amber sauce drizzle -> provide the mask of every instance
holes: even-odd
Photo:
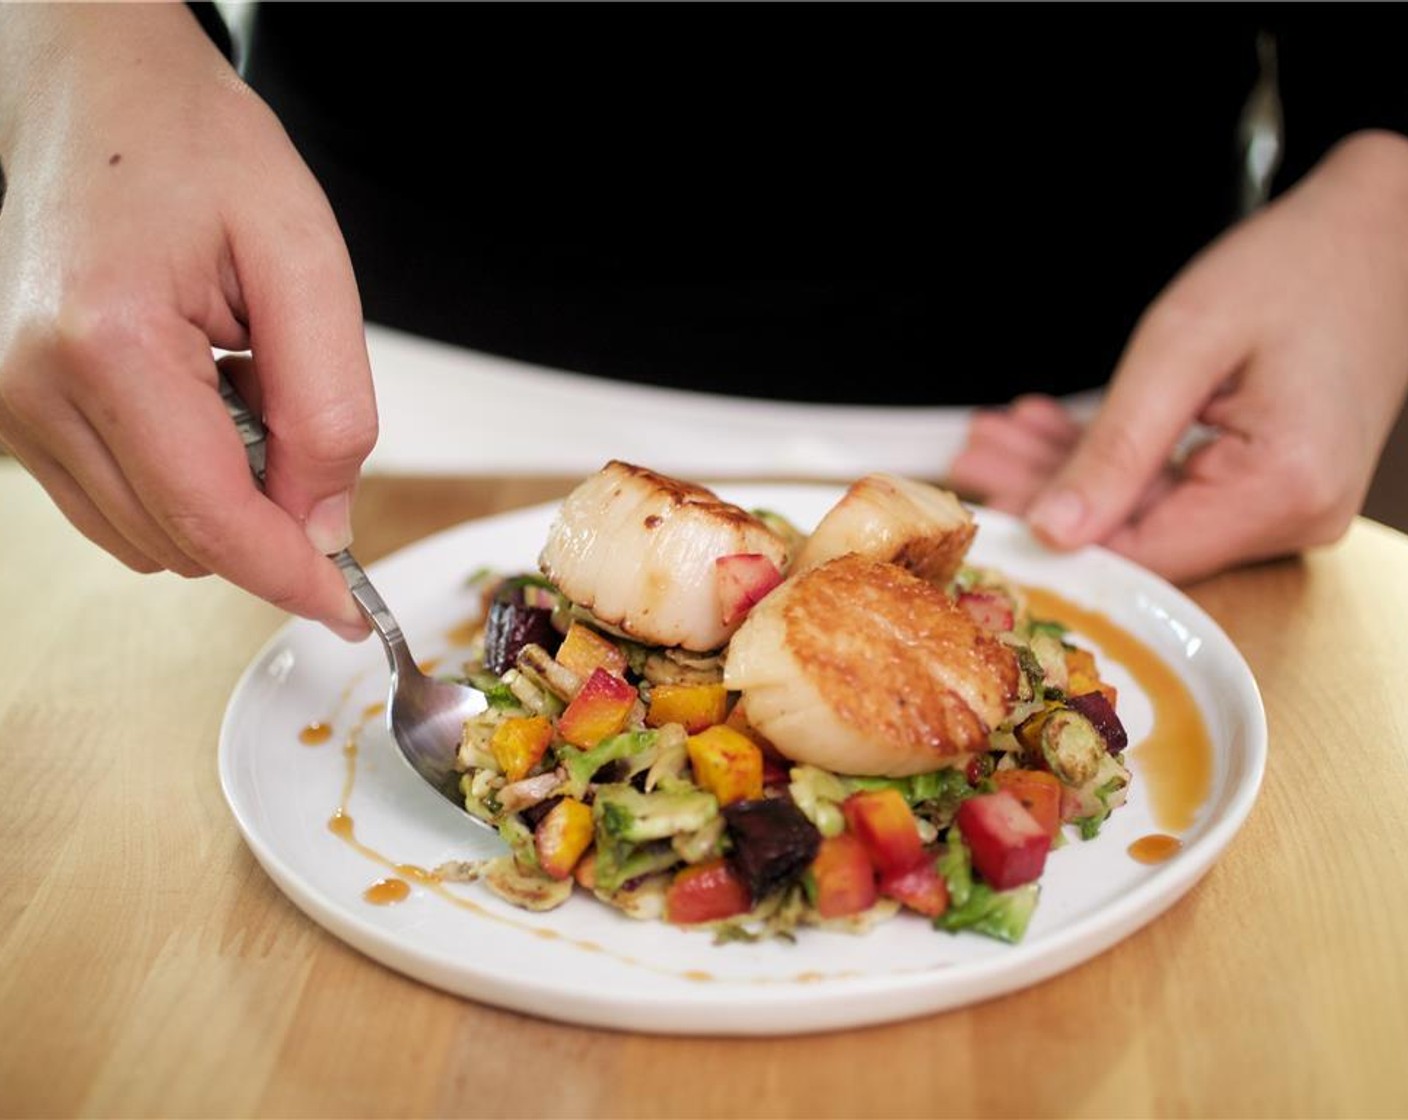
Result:
[[[318,746],[328,742],[333,733],[333,725],[329,722],[315,720],[310,722],[301,729],[298,735],[299,742],[306,746]]]
[[[410,894],[410,886],[404,879],[392,877],[379,880],[374,883],[363,892],[363,899],[375,905],[387,905],[404,901]]]
[[[1139,838],[1128,847],[1128,854],[1139,862],[1149,864],[1162,862],[1177,854],[1182,847],[1182,841],[1177,837],[1160,833],[1154,833]]]
[[[1188,688],[1168,664],[1149,647],[1099,612],[1077,605],[1046,589],[1027,588],[1028,603],[1034,615],[1059,621],[1097,645],[1102,659],[1122,664],[1147,696],[1153,708],[1153,728],[1143,740],[1130,746],[1131,757],[1138,762],[1140,775],[1146,780],[1152,815],[1159,828],[1175,834],[1190,827],[1211,790],[1212,750],[1205,722]],[[1153,863],[1172,857],[1182,846],[1175,835],[1153,834],[1132,843],[1129,854],[1140,862]]]
[[[546,939],[562,940],[585,951],[602,951],[602,947],[594,942],[566,937],[552,930],[503,917],[488,910],[452,890],[436,872],[413,864],[397,862],[358,839],[349,806],[355,786],[360,737],[370,722],[385,711],[385,703],[373,703],[364,709],[359,720],[351,730],[342,748],[345,764],[340,802],[326,824],[330,831],[367,859],[395,873],[396,878],[382,878],[363,891],[363,898],[371,904],[384,905],[402,901],[410,896],[412,883],[416,883],[454,905],[480,916],[504,923]]]

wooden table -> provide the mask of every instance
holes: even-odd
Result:
[[[571,1027],[476,1005],[402,977],[343,945],[286,900],[250,855],[220,794],[215,751],[222,712],[239,673],[284,617],[218,581],[134,576],[79,537],[13,462],[0,462],[0,1114],[11,1116],[1047,1116],[1406,1116],[1408,1103],[1408,537],[1362,519],[1340,545],[1305,558],[1226,574],[1190,590],[1242,649],[1263,688],[1272,745],[1262,794],[1241,834],[1200,884],[1154,923],[1082,966],[1032,988],[967,1009],[866,1030],[771,1039],[652,1037]],[[560,495],[571,480],[369,480],[358,502],[358,553],[367,561],[449,523]]]

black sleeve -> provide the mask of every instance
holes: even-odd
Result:
[[[234,64],[234,46],[230,31],[216,4],[207,0],[188,0],[187,6],[202,28],[228,61]]]
[[[1396,5],[1294,4],[1274,9],[1269,23],[1277,44],[1277,63],[1285,131],[1283,160],[1275,185],[1277,190],[1288,187],[1306,173],[1340,140],[1351,133],[1367,128],[1383,128],[1408,134],[1408,71],[1402,66],[1402,36],[1393,27],[1402,20]]]

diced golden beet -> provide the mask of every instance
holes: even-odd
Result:
[[[725,726],[743,735],[760,748],[764,762],[764,785],[785,784],[789,779],[792,762],[784,756],[748,721],[742,703],[735,703],[724,721]]]
[[[552,725],[545,716],[508,717],[496,727],[490,741],[490,751],[507,781],[516,782],[529,774],[546,752],[552,737]]]
[[[1054,707],[1048,707],[1037,711],[1019,724],[1014,730],[1015,737],[1027,753],[1029,759],[1039,759],[1041,755],[1041,734],[1042,728]]]
[[[715,725],[689,737],[686,744],[696,783],[713,794],[721,806],[738,800],[762,797],[763,786],[763,755],[759,747],[744,735],[724,725]]]
[[[570,744],[585,748],[593,747],[602,740],[621,731],[637,698],[637,690],[628,682],[599,667],[592,672],[581,689],[558,718],[557,729],[560,736]]]
[[[809,869],[814,906],[822,918],[836,918],[858,913],[875,904],[878,894],[874,868],[861,840],[851,832],[844,832],[836,836],[824,838]]]
[[[596,887],[596,853],[594,848],[589,848],[576,864],[572,872],[575,883],[585,890],[594,891]]]
[[[1117,704],[1117,689],[1100,678],[1094,655],[1090,650],[1082,648],[1071,648],[1066,650],[1065,655],[1068,676],[1067,693],[1072,696],[1099,690],[1104,695],[1113,708]]]
[[[993,783],[1000,789],[1005,789],[1016,797],[1053,840],[1061,827],[1061,814],[1062,784],[1056,776],[1048,771],[1027,769],[997,770],[992,776]]]
[[[680,723],[691,735],[711,726],[722,723],[727,715],[727,689],[720,683],[690,685],[662,684],[654,686],[645,720],[648,726],[658,727],[668,723]]]
[[[534,832],[534,844],[540,866],[549,876],[560,880],[569,878],[581,857],[592,842],[594,836],[592,812],[588,806],[573,798],[565,797],[556,804],[539,823]]]
[[[748,738],[766,751],[775,751],[768,740],[748,720],[742,703],[738,703],[733,706],[724,722],[725,725]]]
[[[916,866],[926,858],[914,815],[901,793],[894,787],[854,792],[841,805],[848,827],[862,842],[877,871],[883,875],[900,873]]]
[[[627,657],[618,645],[580,621],[573,621],[555,655],[557,662],[584,680],[590,677],[595,668],[602,668],[616,676],[624,676],[627,666]]]

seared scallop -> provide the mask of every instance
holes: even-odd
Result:
[[[738,554],[761,554],[780,570],[787,560],[787,543],[756,517],[703,487],[615,459],[576,487],[559,508],[539,558],[540,571],[568,597],[608,627],[644,643],[708,652],[724,645],[738,625],[721,602],[716,560]]]
[[[1006,719],[1018,697],[1019,669],[1014,650],[981,628],[940,589],[896,565],[848,553],[790,578],[755,606],[728,646],[723,674],[727,688],[741,692],[740,704],[749,723],[788,758],[843,774],[903,777],[960,762],[969,754],[986,749],[989,733]]]
[[[798,573],[849,552],[878,560],[892,562],[937,585],[944,586],[955,576],[977,531],[971,513],[951,491],[926,483],[881,472],[864,476],[852,484],[837,504],[824,515],[799,553],[793,571]]]

